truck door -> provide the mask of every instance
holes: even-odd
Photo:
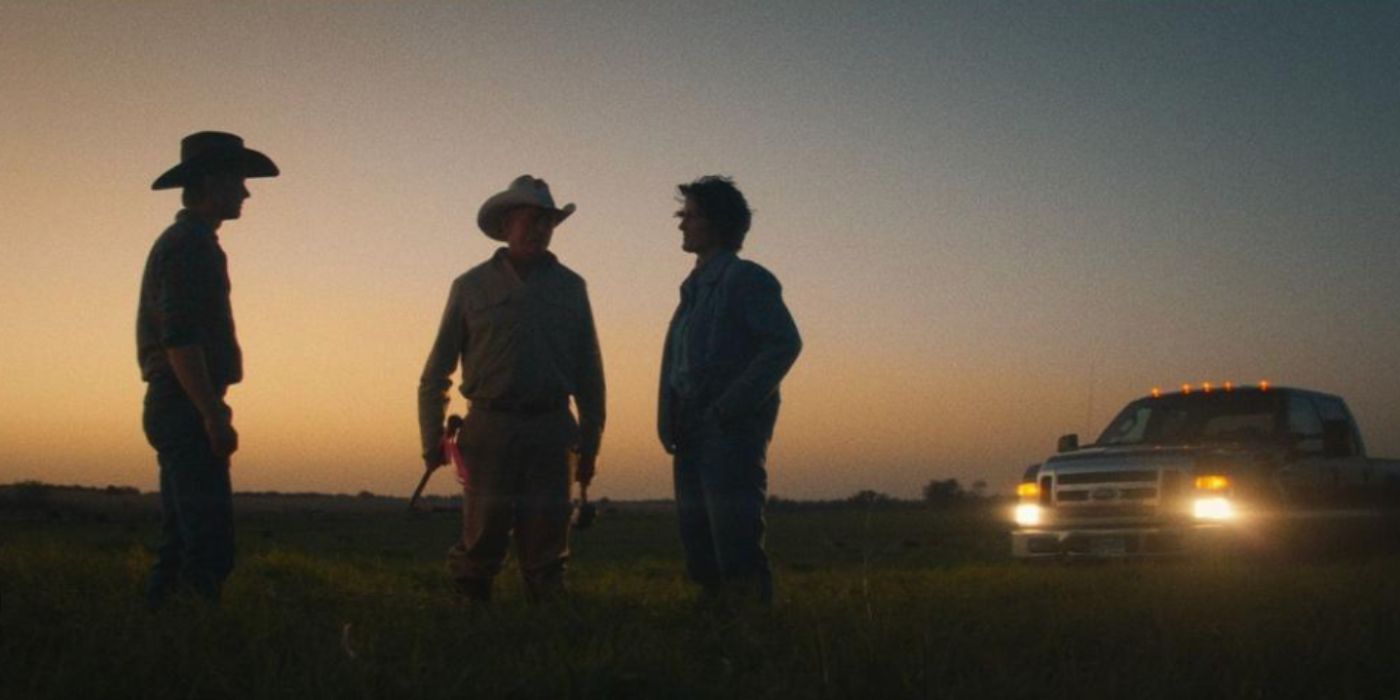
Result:
[[[1327,458],[1340,475],[1340,496],[1342,501],[1350,505],[1363,505],[1376,491],[1376,485],[1383,480],[1384,474],[1374,473],[1375,463],[1366,457],[1360,434],[1348,409],[1340,399],[1328,396],[1312,396],[1311,401],[1316,406],[1324,427],[1324,435],[1330,429],[1334,434],[1328,437],[1324,448]]]
[[[1300,504],[1334,504],[1338,499],[1344,479],[1342,464],[1324,454],[1324,426],[1318,410],[1306,396],[1299,394],[1290,394],[1286,408],[1287,432],[1291,445],[1290,456],[1275,474],[1276,482],[1288,501]]]

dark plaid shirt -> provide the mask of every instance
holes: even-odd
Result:
[[[172,225],[163,232],[152,247],[143,276],[136,330],[138,355],[143,380],[154,383],[177,383],[166,356],[166,349],[187,346],[200,346],[203,350],[211,381],[216,390],[240,381],[242,377],[242,358],[235,331],[230,302],[230,289],[226,257],[213,230],[186,211],[181,211]]]

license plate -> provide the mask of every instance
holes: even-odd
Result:
[[[1127,550],[1125,537],[1098,537],[1091,540],[1090,547],[1091,554],[1106,556],[1125,555]]]

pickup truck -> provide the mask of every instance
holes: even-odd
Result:
[[[1190,388],[1171,393],[1158,392],[1128,403],[1093,444],[1081,446],[1075,434],[1061,436],[1056,455],[1027,469],[1017,490],[1011,553],[1017,558],[1106,557],[1167,555],[1241,545],[1283,549],[1281,533],[1315,532],[1328,522],[1383,522],[1391,529],[1400,510],[1400,461],[1367,458],[1361,433],[1342,398],[1320,392],[1262,384],[1256,387]]]

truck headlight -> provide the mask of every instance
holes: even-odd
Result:
[[[1042,521],[1042,507],[1035,503],[1021,503],[1016,506],[1014,512],[1014,519],[1017,525],[1025,527],[1032,527],[1040,525]]]
[[[1229,499],[1224,497],[1202,497],[1195,500],[1193,506],[1193,514],[1196,519],[1219,521],[1230,520],[1235,517],[1235,511]]]

